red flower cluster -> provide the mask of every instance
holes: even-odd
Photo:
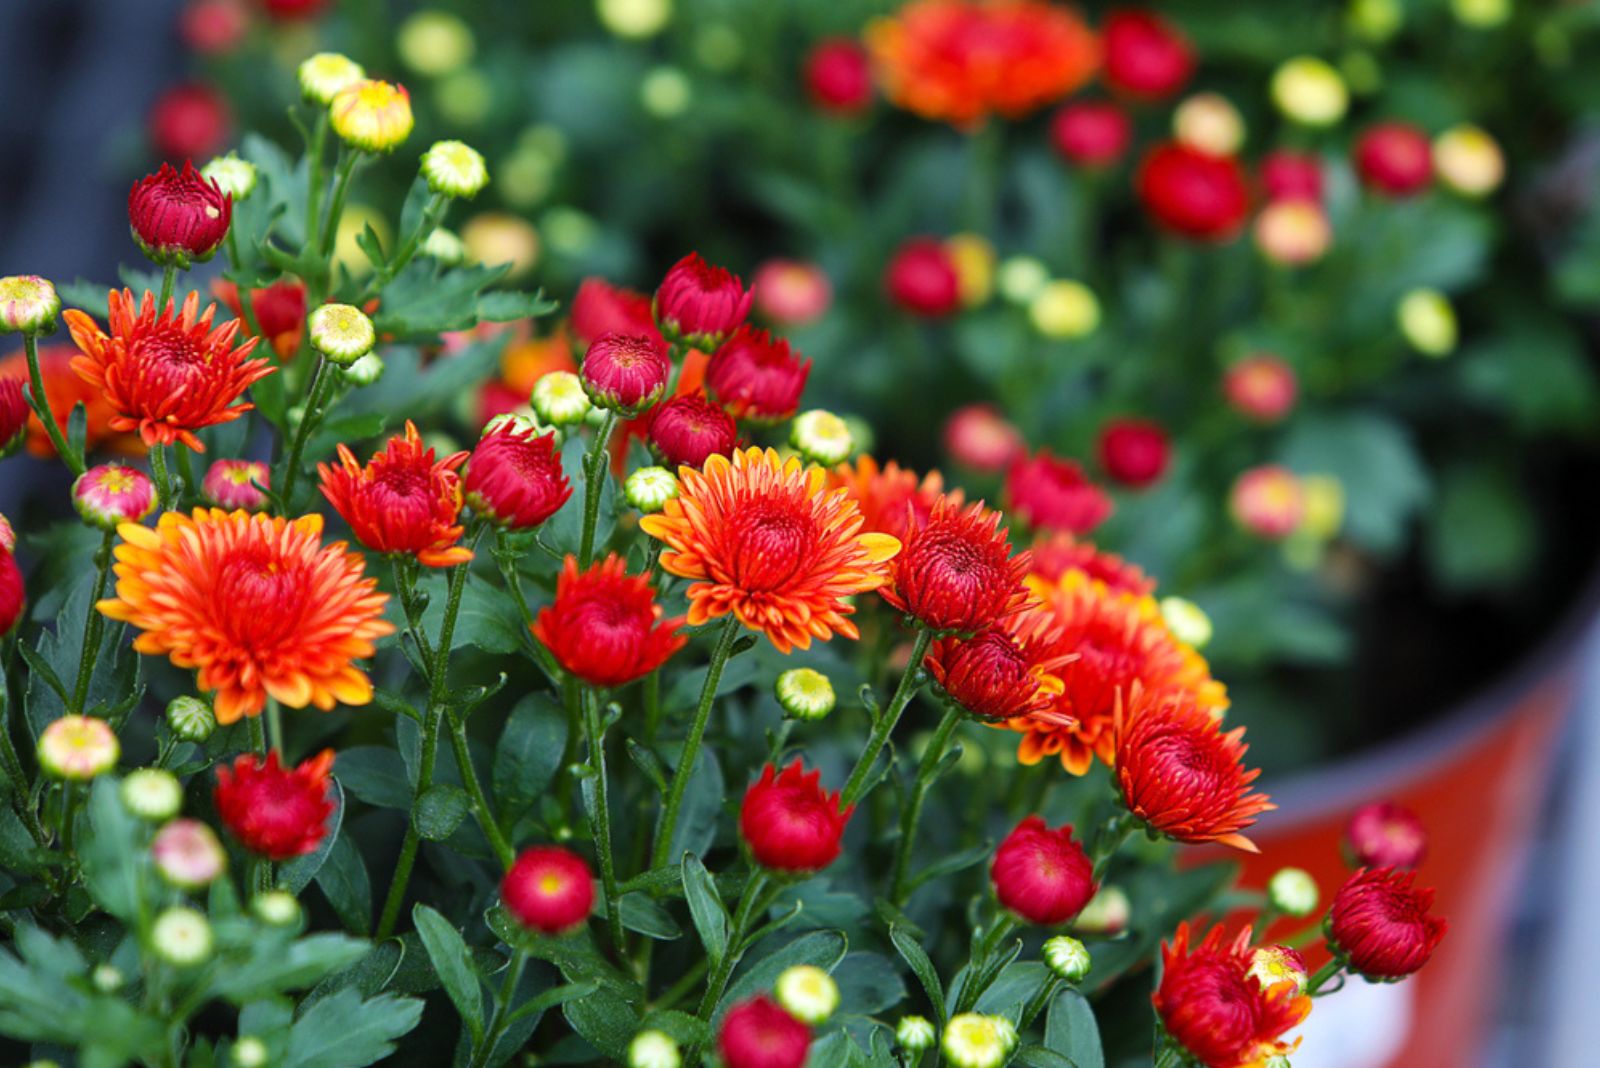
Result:
[[[802,1068],[807,1058],[811,1038],[808,1026],[794,1017],[768,996],[761,994],[735,1005],[724,1016],[717,1042],[724,1068]]]
[[[542,434],[509,420],[483,436],[471,454],[464,486],[466,502],[477,512],[499,525],[515,529],[527,529],[541,525],[559,510],[571,496],[572,489],[564,473],[553,432]]]
[[[655,293],[653,311],[659,330],[670,340],[680,340],[694,346],[712,350],[744,321],[749,311],[753,297],[737,276],[720,267],[709,264],[692,251],[669,270]]]
[[[997,625],[969,639],[945,638],[933,642],[925,664],[946,695],[974,717],[994,724],[1049,711],[1064,686],[1057,673],[1077,655],[1065,650],[1049,614],[1034,607],[1005,616]]]
[[[473,559],[472,550],[457,544],[465,529],[457,522],[462,502],[461,480],[456,471],[470,455],[463,450],[436,462],[433,448],[425,446],[415,425],[407,420],[404,437],[396,436],[363,468],[345,445],[338,444],[339,467],[318,464],[323,495],[351,528],[358,542],[376,552],[413,554],[422,565],[433,567],[454,566]]]
[[[59,426],[68,426],[73,410],[81,403],[86,413],[85,444],[89,451],[106,445],[120,454],[141,454],[145,447],[137,436],[114,429],[111,424],[117,416],[102,390],[79,376],[71,366],[79,351],[70,344],[39,346],[38,353],[41,377],[47,403]],[[43,459],[56,457],[54,446],[39,417],[29,411],[26,416],[25,450],[31,455]],[[25,352],[19,350],[0,358],[0,381],[15,381],[18,389],[26,389],[29,373]]]
[[[1093,529],[1111,515],[1112,503],[1102,490],[1087,479],[1078,463],[1056,457],[1047,449],[1042,449],[1030,457],[1021,457],[1013,462],[1007,473],[1005,485],[1006,508],[1013,516],[1032,527],[1081,534]]]
[[[924,523],[931,517],[935,504],[944,499],[957,506],[963,498],[959,489],[944,493],[942,476],[936,471],[930,472],[919,481],[915,473],[891,461],[881,468],[873,457],[861,455],[854,466],[847,464],[839,465],[829,474],[829,489],[842,488],[858,507],[863,519],[862,530],[888,534],[903,541],[914,526]]]
[[[613,285],[600,278],[590,277],[580,284],[573,298],[568,324],[576,340],[586,348],[605,334],[641,335],[658,335],[651,307],[651,296],[633,290]]]
[[[1156,581],[1145,575],[1142,569],[1117,555],[1100,551],[1092,543],[1076,539],[1067,532],[1055,532],[1038,538],[1031,549],[1032,574],[1049,586],[1057,585],[1069,571],[1082,572],[1087,578],[1101,583],[1112,593],[1126,593],[1140,598],[1149,596],[1156,589]]]
[[[1431,915],[1435,891],[1415,886],[1415,873],[1385,868],[1356,871],[1335,896],[1326,922],[1330,950],[1364,976],[1375,979],[1400,979],[1417,971],[1427,963],[1449,926],[1444,919]]]
[[[584,924],[592,910],[595,896],[591,872],[584,860],[568,850],[557,847],[534,847],[523,851],[507,871],[501,883],[501,897],[506,909],[520,925],[550,935],[564,934]]]
[[[1193,50],[1186,38],[1170,23],[1150,11],[1126,10],[1111,13],[1103,27],[1104,61],[1104,81],[1115,91],[1138,99],[1157,100],[1169,97],[1181,90],[1193,74],[1196,63]]]
[[[788,341],[745,324],[718,347],[707,366],[706,382],[711,392],[726,411],[735,418],[763,422],[775,422],[792,417],[797,410],[812,366],[812,362],[791,351]]]
[[[1066,923],[1084,909],[1097,890],[1092,864],[1070,825],[1051,830],[1040,816],[1026,816],[998,847],[991,865],[990,877],[1000,904],[1029,923],[1041,926],[1056,926]]]
[[[1219,926],[1211,929],[1202,941],[1191,947],[1189,925],[1182,923],[1169,943],[1162,944],[1162,982],[1151,999],[1167,1033],[1190,1055],[1207,1068],[1245,1068],[1261,1064],[1270,1057],[1290,1054],[1298,1043],[1284,1042],[1283,1036],[1307,1018],[1312,1000],[1302,994],[1292,979],[1265,985],[1251,970],[1252,956],[1249,927],[1230,940]]]
[[[664,620],[652,586],[645,576],[627,576],[623,559],[613,554],[580,573],[576,557],[567,555],[552,604],[541,610],[531,631],[552,653],[565,670],[596,687],[619,687],[656,669],[685,644],[688,636],[679,633],[682,616]]]
[[[268,752],[263,762],[254,752],[238,756],[231,768],[219,766],[214,794],[215,805],[221,822],[246,849],[276,862],[314,851],[327,834],[327,821],[335,806],[329,796],[333,750],[324,750],[291,770],[281,767],[277,751]]]
[[[854,807],[841,807],[839,793],[828,794],[820,785],[820,771],[805,772],[798,757],[779,774],[771,763],[765,765],[761,777],[747,789],[740,812],[740,835],[757,863],[766,868],[780,872],[807,873],[827,868],[840,853],[842,836]]]
[[[157,172],[134,182],[129,194],[128,211],[132,235],[146,255],[157,262],[185,265],[191,261],[204,261],[212,256],[227,234],[232,218],[232,196],[223,194],[217,183],[206,179],[186,160],[181,172],[164,163]]]
[[[1136,177],[1136,190],[1140,200],[1158,224],[1177,235],[1200,240],[1221,241],[1237,235],[1249,215],[1250,199],[1244,172],[1238,161],[1231,157],[1215,155],[1179,142],[1165,142],[1154,147],[1146,156]]]
[[[1002,516],[978,503],[964,510],[947,498],[936,501],[928,520],[912,524],[892,565],[893,582],[879,589],[886,601],[935,632],[970,634],[994,625],[1003,616],[1019,607],[1027,595],[1022,581],[1030,566],[1027,552],[1013,558],[1006,530],[998,526]]]

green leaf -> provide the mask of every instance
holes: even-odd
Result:
[[[354,989],[347,988],[314,1004],[304,1011],[291,1029],[282,1068],[362,1068],[394,1053],[396,1040],[413,1029],[421,1019],[423,1003],[420,999],[384,995],[364,1001]]]
[[[374,320],[379,333],[402,339],[434,336],[446,332],[469,329],[480,321],[479,300],[483,291],[503,278],[509,269],[509,263],[493,267],[477,265],[445,269],[435,261],[424,258],[411,261],[384,289],[380,309]]]
[[[329,853],[325,863],[316,874],[316,882],[346,929],[356,933],[366,933],[370,928],[372,908],[370,879],[360,854],[348,836],[340,836]]]
[[[413,819],[418,832],[427,841],[442,841],[450,837],[461,824],[469,812],[470,804],[468,796],[462,787],[447,783],[434,783],[418,800]]]
[[[806,964],[831,972],[844,957],[848,946],[848,941],[843,931],[812,931],[799,937],[782,948],[770,954],[751,967],[732,983],[720,1002],[717,1011],[718,1018],[727,1007],[759,992],[770,990],[781,973],[789,967]]]
[[[670,941],[681,937],[682,930],[667,910],[647,895],[640,893],[622,895],[620,902],[621,918],[624,927],[657,940]]]
[[[494,654],[512,654],[522,649],[522,618],[519,610],[509,593],[479,576],[469,575],[463,593],[453,637],[453,649],[471,648]],[[443,615],[448,599],[441,588],[431,598],[422,618],[426,633],[437,636],[443,621]]]
[[[1046,1048],[1067,1058],[1077,1068],[1105,1068],[1105,1059],[1098,1027],[1093,1011],[1088,1002],[1078,991],[1068,989],[1056,994],[1048,1011],[1045,1033]]]
[[[493,793],[501,815],[511,821],[533,806],[546,791],[558,771],[567,741],[568,725],[563,712],[547,694],[533,693],[525,696],[513,707],[495,749],[492,770]]]
[[[943,985],[936,969],[928,955],[919,942],[904,928],[891,925],[890,938],[897,951],[919,980],[935,1013],[938,1026],[942,1029],[945,1021],[945,995]]]
[[[477,315],[482,321],[511,322],[543,316],[555,311],[559,306],[555,301],[547,299],[541,290],[534,292],[500,291],[482,294],[477,300]]]
[[[1023,1046],[1015,1055],[1015,1063],[1040,1068],[1079,1068],[1077,1062],[1061,1054],[1040,1046]]]
[[[721,961],[728,949],[729,919],[714,882],[704,865],[694,853],[685,853],[682,862],[683,888],[693,921],[700,939],[713,965]]]
[[[343,787],[335,777],[331,792],[334,808],[327,821],[327,832],[316,850],[311,853],[298,857],[282,866],[279,872],[278,885],[298,895],[319,874],[339,840],[345,808]]]
[[[435,910],[420,902],[413,908],[413,921],[441,983],[471,1035],[475,1047],[483,1041],[483,1007],[480,983],[467,947],[459,931]]]
[[[633,1005],[610,987],[602,987],[588,996],[565,1002],[562,1012],[573,1029],[606,1057],[619,1063],[626,1062],[628,1047],[639,1027],[638,1015]]]
[[[1360,412],[1311,414],[1296,419],[1283,452],[1283,462],[1299,475],[1324,474],[1339,478],[1346,496],[1345,532],[1352,541],[1376,552],[1395,552],[1405,544],[1411,520],[1429,500],[1430,486],[1427,472],[1405,428],[1384,414]]]
[[[1526,503],[1523,489],[1495,471],[1462,465],[1445,473],[1438,499],[1429,513],[1426,542],[1430,571],[1441,587],[1455,593],[1483,591],[1513,585],[1527,573],[1539,543],[1537,524]]]
[[[116,781],[106,775],[93,783],[87,809],[90,832],[79,841],[78,852],[86,887],[97,904],[107,912],[128,923],[136,922],[144,896],[141,887],[144,880],[146,850],[140,842],[140,825],[121,802]]]
[[[333,774],[346,790],[364,802],[382,808],[410,810],[412,798],[412,787],[407,777],[404,762],[391,746],[357,746],[341,750],[338,754]]]
[[[851,1015],[869,1016],[886,1011],[904,1000],[907,992],[899,970],[890,959],[878,953],[865,951],[854,951],[846,954],[832,973],[840,991],[840,1002]]]
[[[286,991],[311,987],[328,975],[351,966],[367,954],[368,942],[341,934],[321,933],[289,941],[262,939],[252,942],[248,958],[236,966],[219,971],[211,986],[217,995],[238,1004],[243,1004]]]
[[[1051,981],[1051,974],[1046,966],[1036,961],[1014,963],[1007,967],[978,999],[974,1010],[981,1012],[1004,1015],[1020,1015],[1020,1009],[1040,988]]]

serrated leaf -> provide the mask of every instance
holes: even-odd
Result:
[[[322,933],[289,941],[259,940],[252,944],[249,957],[238,965],[218,972],[211,987],[217,995],[240,1004],[288,991],[311,987],[328,975],[351,966],[365,955],[369,946],[365,941],[334,933]]]
[[[418,999],[386,995],[364,1000],[352,989],[347,988],[306,1008],[292,1027],[282,1068],[363,1068],[395,1052],[395,1040],[412,1030],[420,1020],[424,1003]]]
[[[471,1035],[474,1046],[481,1044],[483,1037],[483,1007],[480,983],[467,947],[459,931],[435,910],[421,902],[413,908],[413,922],[444,989]]]

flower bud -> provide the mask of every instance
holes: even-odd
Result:
[[[105,720],[84,715],[67,714],[50,723],[41,734],[38,741],[37,751],[40,767],[53,777],[68,781],[88,781],[114,768],[120,755],[120,744],[112,728]]]
[[[1304,994],[1309,984],[1309,972],[1304,958],[1300,952],[1291,947],[1275,944],[1256,947],[1251,953],[1247,974],[1256,980],[1263,990],[1269,990],[1281,984],[1288,983],[1293,985],[1295,996]]]
[[[251,912],[262,922],[275,927],[289,927],[298,925],[302,918],[302,909],[294,895],[284,890],[271,890],[255,895],[250,904]]]
[[[124,806],[135,816],[154,823],[159,823],[172,818],[181,808],[183,797],[181,784],[172,773],[160,768],[143,768],[131,772],[122,782],[119,793]]]
[[[708,263],[692,252],[669,269],[654,294],[652,308],[658,327],[667,340],[681,341],[710,352],[743,323],[753,300],[753,294],[745,290],[739,277],[720,267]]]
[[[232,199],[224,193],[218,184],[205,178],[187,160],[180,171],[165,163],[154,173],[135,182],[129,193],[128,210],[131,232],[136,242],[147,257],[157,264],[187,267],[190,263],[208,261],[224,240],[232,220]]]
[[[1345,494],[1343,484],[1337,477],[1328,475],[1307,475],[1302,480],[1305,503],[1305,512],[1299,532],[1318,541],[1325,541],[1335,536],[1342,527],[1345,508]]]
[[[201,169],[200,176],[216,185],[224,195],[232,198],[235,203],[245,200],[255,189],[259,176],[254,164],[241,158],[233,152],[223,156],[214,158]]]
[[[1051,120],[1050,134],[1053,147],[1065,159],[1080,166],[1090,168],[1105,168],[1117,163],[1124,155],[1132,139],[1132,121],[1127,111],[1117,103],[1097,101],[1075,101],[1061,108]]]
[[[264,1068],[268,1064],[269,1054],[268,1048],[262,1040],[254,1036],[242,1036],[233,1045],[230,1052],[230,1063],[233,1068]]]
[[[459,235],[444,227],[435,227],[424,241],[420,250],[423,255],[428,256],[447,266],[458,265],[465,260],[467,252],[465,245]]]
[[[656,36],[667,26],[672,14],[672,0],[596,0],[596,10],[600,23],[611,33],[622,38],[638,40]]]
[[[1243,118],[1236,107],[1222,95],[1212,92],[1202,92],[1187,98],[1174,110],[1173,121],[1174,136],[1180,141],[1214,155],[1229,156],[1236,154],[1244,144],[1246,131]]]
[[[459,140],[447,140],[434,143],[424,154],[421,161],[421,173],[433,193],[454,198],[472,198],[487,185],[489,178],[483,155]]]
[[[945,239],[944,247],[956,270],[959,297],[962,305],[971,308],[985,303],[993,293],[995,284],[996,254],[993,245],[982,235],[974,233],[959,233]]]
[[[1290,917],[1301,918],[1311,915],[1317,908],[1320,896],[1319,889],[1313,877],[1303,869],[1295,867],[1284,867],[1275,872],[1268,882],[1267,890],[1269,903],[1274,910]]]
[[[933,1024],[924,1017],[917,1015],[908,1015],[901,1018],[896,1027],[896,1041],[907,1052],[920,1053],[932,1047],[937,1036]]]
[[[638,469],[628,476],[624,484],[624,495],[629,504],[640,511],[648,514],[661,511],[669,500],[675,499],[679,493],[679,486],[676,477],[665,468],[657,466],[646,466]]]
[[[962,466],[984,473],[997,473],[1004,470],[1011,461],[1026,451],[1020,431],[1002,416],[995,407],[985,404],[970,404],[956,410],[948,419],[943,430],[943,441],[946,451]]]
[[[1397,321],[1403,337],[1417,351],[1424,356],[1439,358],[1449,355],[1457,346],[1458,332],[1454,310],[1448,298],[1440,291],[1430,288],[1416,288],[1404,295],[1397,308]]]
[[[217,720],[209,703],[195,696],[178,696],[168,703],[166,714],[169,726],[174,736],[181,740],[196,743],[206,741],[217,727]]]
[[[956,1015],[947,1022],[941,1041],[941,1050],[956,1068],[999,1068],[1006,1063],[1015,1047],[1018,1038],[1015,1026],[1006,1017],[969,1012]]]
[[[915,237],[902,243],[888,264],[885,273],[885,288],[892,301],[904,310],[923,318],[937,318],[957,310],[961,304],[961,278],[954,258],[944,243],[931,238]]]
[[[1432,148],[1433,165],[1444,185],[1460,195],[1475,198],[1487,196],[1500,186],[1505,174],[1504,155],[1495,139],[1481,128],[1470,124],[1460,124],[1445,131],[1435,138]]]
[[[314,310],[309,316],[308,323],[312,346],[330,361],[342,367],[348,367],[372,350],[376,337],[374,325],[371,319],[358,308],[347,304],[325,304]]]
[[[204,496],[219,507],[229,510],[243,509],[252,512],[261,510],[268,502],[268,498],[259,487],[270,488],[270,471],[267,465],[261,462],[232,459],[219,459],[211,464],[201,482],[201,490]]]
[[[156,919],[150,931],[151,945],[158,957],[173,966],[186,967],[200,964],[210,957],[214,942],[211,927],[205,915],[192,908],[177,906],[166,909]]]
[[[583,422],[593,406],[579,376],[568,371],[555,371],[544,374],[535,382],[531,395],[531,405],[543,423],[556,427],[576,425]]]
[[[1275,105],[1286,118],[1305,126],[1326,127],[1336,124],[1343,118],[1348,107],[1349,91],[1340,73],[1324,60],[1309,56],[1299,56],[1286,61],[1273,74],[1270,91]]]
[[[1303,484],[1293,472],[1280,465],[1263,465],[1243,472],[1235,482],[1231,492],[1229,506],[1234,519],[1243,529],[1269,540],[1281,540],[1298,529],[1303,519],[1305,506]]]
[[[833,294],[831,281],[820,267],[810,262],[782,259],[771,259],[757,267],[752,282],[755,309],[769,321],[784,325],[805,325],[820,319],[831,304]]]
[[[1000,904],[1026,922],[1041,926],[1055,926],[1066,923],[1082,911],[1097,891],[1092,864],[1080,843],[1073,836],[1071,824],[1051,830],[1038,815],[1025,817],[997,848],[989,874]]]
[[[354,361],[350,366],[340,369],[346,380],[355,386],[360,387],[373,385],[382,377],[385,367],[381,358],[374,353],[369,353]]]
[[[101,963],[95,967],[91,975],[91,981],[96,990],[102,993],[117,993],[125,984],[126,978],[120,969],[108,963]]]
[[[347,85],[338,92],[329,105],[330,122],[335,133],[349,145],[370,153],[388,153],[401,144],[410,136],[414,122],[408,94],[403,86],[379,80],[362,80]]]
[[[21,275],[0,278],[0,333],[18,332],[27,334],[49,333],[54,327],[55,319],[61,308],[60,300],[52,283],[39,276]]]
[[[823,466],[830,467],[844,461],[851,453],[853,446],[849,428],[843,419],[827,411],[817,409],[802,413],[795,418],[791,426],[790,444],[807,459]]]
[[[788,968],[778,976],[775,988],[776,998],[780,1005],[794,1017],[809,1025],[818,1026],[827,1021],[838,1007],[841,996],[838,985],[826,971],[813,965],[796,965]]]
[[[1181,641],[1197,650],[1206,647],[1213,635],[1213,624],[1208,615],[1195,602],[1176,596],[1166,596],[1159,601],[1159,608],[1167,628]]]
[[[323,106],[328,106],[341,91],[365,79],[365,71],[361,66],[342,54],[324,52],[315,54],[303,61],[298,67],[297,74],[302,95],[308,102]]]
[[[997,274],[997,284],[1002,297],[1009,302],[1021,305],[1029,304],[1050,281],[1048,269],[1043,262],[1032,256],[1011,256],[1000,263]]]
[[[1451,11],[1458,21],[1467,26],[1478,29],[1492,29],[1503,25],[1512,15],[1512,0],[1450,0]]]
[[[181,818],[171,820],[158,831],[152,843],[151,854],[158,872],[165,881],[178,889],[197,890],[208,885],[222,875],[226,868],[227,856],[220,841],[209,826],[197,820]]]
[[[594,891],[590,869],[583,859],[568,850],[557,847],[534,847],[523,850],[504,877],[501,887],[501,897],[506,909],[521,926],[549,935],[563,934],[582,926],[587,920],[594,904]]]
[[[837,37],[821,41],[807,54],[803,68],[803,79],[809,98],[819,110],[838,116],[858,114],[870,107],[873,97],[873,83],[870,57],[860,42],[850,37]]]
[[[630,1044],[628,1052],[628,1068],[680,1068],[682,1061],[679,1046],[673,1038],[660,1030],[646,1030],[638,1033]]]
[[[651,413],[648,435],[649,446],[653,455],[670,469],[679,466],[701,467],[712,454],[728,455],[737,443],[738,431],[734,419],[722,408],[697,394],[685,394],[669,400]]]
[[[1345,830],[1344,851],[1352,866],[1409,869],[1418,867],[1428,852],[1428,838],[1426,829],[1415,813],[1398,803],[1386,800],[1363,805],[1354,812]]]
[[[1266,424],[1280,421],[1294,408],[1298,392],[1298,381],[1294,371],[1286,361],[1270,353],[1257,353],[1242,358],[1228,368],[1223,378],[1223,392],[1230,407],[1255,422]]]
[[[1127,895],[1120,887],[1108,886],[1101,888],[1078,915],[1072,925],[1075,930],[1084,933],[1113,936],[1127,927],[1131,912],[1131,903]]]
[[[678,67],[663,65],[651,69],[641,81],[639,93],[641,105],[645,112],[659,119],[671,119],[682,115],[688,111],[693,101],[693,87],[687,76]]]
[[[672,367],[665,342],[659,337],[643,334],[613,334],[602,335],[589,346],[581,367],[581,383],[593,404],[629,418],[635,416],[655,403],[665,389]]]
[[[835,707],[836,695],[830,679],[820,672],[809,668],[797,668],[784,671],[778,676],[775,686],[776,696],[786,715],[794,719],[805,721],[816,721],[825,718]]]
[[[1353,162],[1364,185],[1376,192],[1389,197],[1403,197],[1415,195],[1427,189],[1433,177],[1432,147],[1424,131],[1410,123],[1398,121],[1378,122],[1365,129],[1358,138],[1353,149]]]
[[[1103,426],[1097,438],[1096,451],[1101,467],[1112,480],[1126,487],[1137,489],[1147,487],[1159,481],[1168,467],[1171,456],[1171,440],[1164,428],[1154,422],[1130,418],[1117,418],[1109,421]]]
[[[75,480],[72,487],[73,503],[81,518],[88,524],[102,530],[113,531],[122,523],[138,523],[153,512],[158,502],[155,488],[149,477],[137,469],[116,463],[105,463],[89,469]]]
[[[1326,214],[1319,203],[1302,199],[1279,199],[1271,202],[1262,209],[1254,224],[1253,235],[1256,246],[1267,259],[1283,266],[1296,267],[1314,263],[1325,255],[1332,242],[1332,229]]]
[[[1347,15],[1347,19],[1352,29],[1363,38],[1374,43],[1382,43],[1389,40],[1403,27],[1405,12],[1400,0],[1351,0]]]
[[[1039,289],[1028,305],[1029,318],[1036,330],[1045,337],[1056,339],[1076,339],[1088,336],[1097,330],[1101,319],[1100,305],[1093,291],[1081,283],[1073,280],[1058,279],[1049,282]]]
[[[470,27],[456,15],[440,10],[422,10],[410,15],[401,23],[396,36],[396,47],[401,59],[409,69],[428,77],[438,78],[455,72],[471,60],[475,51],[475,41]]]
[[[1049,938],[1042,947],[1044,959],[1050,970],[1060,979],[1071,984],[1080,983],[1088,975],[1092,965],[1091,955],[1081,941],[1065,934]]]

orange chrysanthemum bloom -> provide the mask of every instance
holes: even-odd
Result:
[[[84,381],[70,367],[78,351],[70,344],[40,346],[38,350],[42,383],[49,407],[60,427],[67,427],[73,408],[82,403],[86,412],[85,443],[89,452],[104,446],[111,451],[124,455],[140,455],[146,450],[138,437],[112,429],[111,422],[116,416],[101,390]],[[48,432],[36,414],[28,410],[25,448],[32,455],[42,459],[54,458],[56,453]],[[26,386],[29,380],[29,371],[24,350],[18,350],[0,358],[0,379],[13,379]]]
[[[192,514],[165,512],[153,530],[131,522],[118,527],[123,542],[115,549],[116,597],[98,602],[99,612],[143,630],[132,646],[139,653],[168,656],[176,667],[198,669],[198,687],[214,694],[217,720],[225,724],[260,713],[269,695],[289,707],[359,705],[371,701],[372,683],[351,661],[373,655],[375,639],[394,631],[382,614],[388,596],[376,591],[376,579],[363,577],[364,559],[341,544],[321,545],[322,517],[314,513],[295,520],[236,511],[196,509]]]
[[[176,312],[172,300],[158,315],[154,295],[146,290],[136,309],[132,292],[127,289],[109,292],[109,336],[86,314],[73,308],[62,315],[82,355],[72,360],[72,368],[83,380],[100,389],[115,413],[108,423],[113,430],[137,432],[147,446],[168,445],[178,441],[200,453],[205,449],[193,431],[234,420],[254,407],[249,403],[235,403],[250,385],[277,370],[266,359],[249,359],[259,339],[252,338],[235,347],[233,343],[241,327],[237,319],[212,328],[215,304],[198,313],[199,294],[191,292]]]
[[[933,642],[924,663],[941,689],[975,718],[1000,727],[1024,715],[1050,715],[1065,687],[1059,675],[1075,655],[1064,651],[1053,615],[1040,606],[1031,604],[1003,619],[993,627],[969,639],[946,637]]]
[[[937,471],[931,471],[919,481],[915,472],[892,461],[881,467],[872,456],[861,455],[854,464],[840,464],[829,473],[828,485],[830,489],[843,488],[856,504],[863,518],[863,530],[888,534],[901,541],[906,537],[912,524],[926,522],[931,515],[935,504],[943,498],[953,507],[959,507],[964,501],[963,491],[958,488],[944,493],[942,475]]]
[[[414,554],[419,562],[430,567],[450,567],[473,559],[472,550],[457,544],[465,529],[457,522],[464,497],[458,469],[471,454],[463,450],[436,462],[433,448],[425,446],[415,425],[408,419],[404,436],[391,437],[384,452],[375,454],[364,469],[344,444],[338,444],[339,467],[318,464],[322,493],[351,528],[358,542],[376,552]]]
[[[1062,576],[1072,570],[1082,571],[1091,579],[1102,581],[1111,591],[1141,596],[1153,595],[1157,582],[1146,575],[1142,569],[1115,554],[1104,552],[1091,543],[1077,538],[1064,530],[1038,536],[1032,547],[1031,573],[1051,585],[1058,583]]]
[[[1019,745],[1018,760],[1031,765],[1048,756],[1058,756],[1069,773],[1082,775],[1097,756],[1109,766],[1115,757],[1114,717],[1118,703],[1136,682],[1152,693],[1179,691],[1192,694],[1198,706],[1217,716],[1229,705],[1223,685],[1212,678],[1205,659],[1169,631],[1154,600],[1117,591],[1079,571],[1071,569],[1054,586],[1030,577],[1029,587],[1042,600],[1060,628],[1061,651],[1078,654],[1076,659],[1058,672],[1065,687],[1052,710],[1013,719],[1007,726],[1026,735]]]
[[[743,625],[766,634],[780,652],[808,648],[812,639],[828,640],[835,632],[856,639],[859,632],[848,617],[855,610],[841,599],[877,588],[889,579],[888,563],[901,548],[898,539],[887,534],[862,531],[862,517],[854,502],[842,490],[825,490],[826,473],[817,467],[806,468],[796,457],[784,462],[773,449],[736,450],[731,459],[713,454],[701,470],[680,466],[680,495],[659,513],[640,520],[642,530],[667,544],[659,563],[669,573],[696,580],[688,589],[690,625],[697,625],[732,612]]]
[[[1252,970],[1251,930],[1247,925],[1230,940],[1220,926],[1211,929],[1204,939],[1192,946],[1188,922],[1180,924],[1171,941],[1161,946],[1162,979],[1152,1001],[1166,1031],[1191,1057],[1208,1068],[1258,1068],[1272,1057],[1292,1054],[1300,1042],[1283,1040],[1284,1034],[1300,1024],[1311,1011],[1312,1002],[1291,978],[1265,986]]]
[[[1040,0],[913,0],[893,15],[868,24],[865,38],[887,98],[897,106],[926,118],[962,127],[976,126],[992,114],[1016,119],[1085,85],[1101,61],[1098,39],[1074,11]]]

